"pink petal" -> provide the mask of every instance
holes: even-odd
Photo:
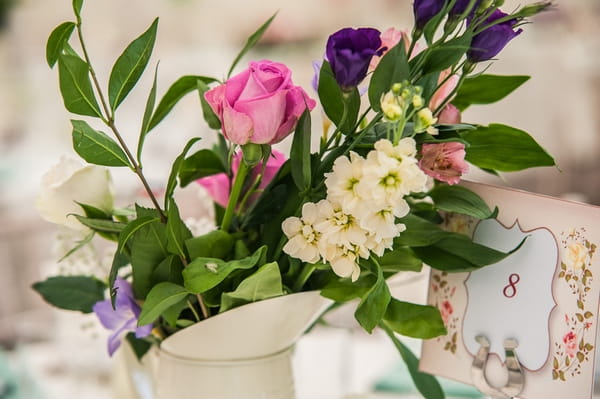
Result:
[[[225,173],[221,173],[199,179],[198,178],[198,183],[204,187],[207,191],[210,197],[218,204],[223,207],[226,207],[229,199],[230,193],[230,183],[228,178]]]
[[[247,141],[258,144],[273,144],[276,134],[284,119],[286,108],[286,91],[278,91],[267,97],[245,101],[240,101],[235,104],[236,110],[246,115],[253,123],[253,131]]]
[[[223,116],[222,121],[222,129],[225,137],[233,143],[242,145],[248,142],[253,133],[253,121],[249,116],[232,108],[227,102],[224,102]]]
[[[302,88],[296,86],[288,91],[286,112],[284,121],[279,128],[275,137],[272,143],[275,143],[279,142],[289,135],[294,129],[298,120],[306,108],[308,107],[309,111],[313,109],[316,105],[316,101],[309,97]]]
[[[232,77],[226,81],[224,85],[226,88],[225,94],[225,98],[228,104],[233,104],[237,101],[244,89],[247,83],[250,76],[250,71],[251,70],[247,69]]]

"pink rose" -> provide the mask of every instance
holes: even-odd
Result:
[[[231,181],[225,173],[221,173],[198,179],[197,182],[205,188],[210,196],[216,203],[225,208],[228,204],[231,188]],[[265,188],[275,176],[280,168],[286,160],[285,155],[277,151],[273,150],[265,168],[263,176],[258,188],[259,190]],[[232,164],[233,180],[237,174],[242,157],[241,151],[234,155]],[[248,182],[254,182],[258,175],[262,170],[262,161],[258,165],[253,168],[248,177]],[[247,205],[249,205],[257,199],[258,194],[253,194],[248,200]]]
[[[311,111],[317,103],[309,97],[301,87],[293,85],[291,78],[291,71],[283,64],[264,60],[250,63],[247,69],[232,77],[224,83],[206,92],[205,97],[208,103],[221,121],[223,133],[227,139],[236,144],[243,145],[248,143],[265,144],[274,144],[281,141],[293,131],[299,118],[307,107]]]
[[[438,124],[457,124],[461,123],[461,114],[457,107],[452,104],[447,104],[438,115]]]
[[[455,74],[450,77],[451,69],[446,69],[440,73],[438,80],[438,84],[442,84],[434,93],[431,98],[429,102],[429,108],[434,112],[440,106],[441,106],[454,90],[459,82],[459,77]]]
[[[468,169],[468,165],[464,160],[465,154],[465,148],[464,144],[456,142],[447,142],[438,144],[423,144],[421,152],[422,156],[419,162],[419,166],[424,173],[440,181],[446,182],[451,185],[459,182],[461,177]]]
[[[572,331],[569,331],[568,333],[564,335],[563,340],[563,342],[565,345],[566,354],[571,358],[575,357],[578,347],[577,342],[577,338],[576,334]]]

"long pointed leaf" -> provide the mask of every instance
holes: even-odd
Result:
[[[156,18],[148,29],[140,36],[130,43],[114,64],[109,79],[109,102],[113,112],[125,98],[138,81],[147,65],[151,55],[155,41],[158,23],[158,18]]]
[[[248,37],[246,44],[234,60],[227,74],[227,78],[229,78],[238,63],[248,51],[252,49],[260,39],[263,35],[274,19],[278,13],[275,13],[260,27],[253,34]]]
[[[185,298],[188,294],[187,290],[183,287],[169,282],[162,282],[153,287],[148,294],[138,320],[138,325],[140,326],[152,323],[165,311]]]
[[[64,22],[55,28],[49,36],[46,47],[46,58],[48,65],[52,68],[57,61],[59,56],[63,50],[66,42],[68,41],[72,33],[76,26],[74,22]]]
[[[138,163],[142,164],[141,163],[141,157],[145,138],[149,130],[150,122],[154,109],[156,98],[157,79],[158,67],[158,63],[155,70],[153,84],[148,97],[145,108],[141,127],[138,142],[137,151],[137,155]]]
[[[67,54],[63,54],[58,56],[59,85],[65,107],[69,111],[76,114],[97,117],[102,117],[102,115],[91,84],[88,64],[78,56]]]
[[[72,120],[73,131],[72,134],[74,150],[86,161],[97,165],[112,166],[120,167],[125,166],[131,167],[126,155],[119,145],[104,133],[93,129],[85,121],[77,120]]]

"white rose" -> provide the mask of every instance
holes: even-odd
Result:
[[[107,168],[94,165],[85,166],[76,160],[62,157],[60,161],[44,174],[41,181],[41,191],[36,200],[36,207],[40,215],[47,221],[80,230],[87,229],[75,218],[68,214],[83,214],[82,210],[78,203],[90,205],[108,212],[113,209],[113,197],[110,174]]]

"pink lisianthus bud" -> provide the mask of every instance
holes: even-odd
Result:
[[[447,104],[438,115],[438,124],[457,124],[461,123],[461,114],[457,107],[452,104]]]
[[[407,31],[402,30],[398,30],[392,27],[393,28],[389,28],[381,34],[381,39],[382,43],[381,48],[385,48],[385,49],[380,57],[374,57],[371,61],[369,68],[371,71],[375,69],[385,54],[402,40],[404,44],[406,53],[409,50],[411,43],[410,37]],[[413,50],[410,57],[411,59],[415,56],[422,50],[421,46],[417,44]]]
[[[210,197],[218,204],[223,207],[227,207],[231,189],[231,181],[225,173],[214,174],[197,180],[198,183],[206,189]],[[268,160],[260,183],[258,189],[262,190],[270,183],[286,160],[285,155],[277,151],[273,150],[271,155]],[[237,174],[242,157],[241,151],[234,155],[232,163],[233,181]],[[248,182],[254,182],[259,174],[262,172],[263,166],[262,161],[258,165],[253,168],[248,178]],[[257,199],[258,194],[253,194],[248,200],[247,205],[249,205]]]
[[[457,85],[460,77],[456,75],[448,76],[452,73],[450,68],[441,72],[438,80],[438,84],[442,83],[440,87],[435,91],[431,98],[429,102],[429,108],[434,112],[442,105],[455,89]],[[452,100],[449,97],[448,101]]]
[[[456,184],[460,181],[461,176],[468,171],[468,165],[464,159],[466,154],[464,144],[456,142],[446,142],[438,144],[423,144],[421,152],[422,157],[419,162],[419,166],[424,173],[440,181],[445,182],[451,185]]]
[[[290,71],[284,64],[265,60],[255,62],[251,62],[246,70],[232,77],[224,83],[206,92],[204,97],[221,122],[224,136],[230,141],[236,144],[243,145],[248,143],[263,144],[274,144],[284,139],[293,131],[299,118],[307,107],[311,111],[317,103],[308,96],[302,88],[293,84]]]

